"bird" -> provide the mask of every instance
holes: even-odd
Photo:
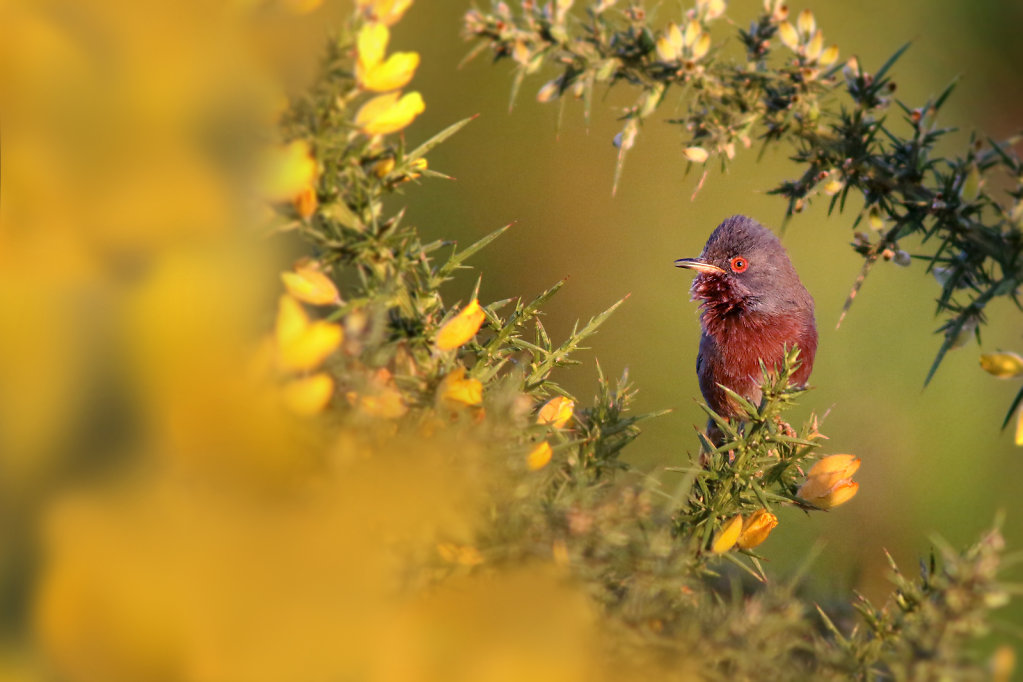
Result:
[[[700,390],[708,405],[721,416],[731,419],[743,417],[742,409],[720,386],[725,386],[755,405],[761,401],[761,360],[768,369],[781,367],[787,350],[799,347],[799,366],[791,377],[791,384],[805,386],[813,367],[818,341],[814,310],[814,299],[801,282],[784,246],[773,232],[753,219],[741,214],[726,219],[713,231],[699,257],[676,259],[675,266],[697,272],[690,288],[691,300],[699,302],[701,331],[696,367]],[[711,419],[708,423],[709,438],[720,446],[721,433]]]

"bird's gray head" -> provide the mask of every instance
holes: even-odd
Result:
[[[705,314],[714,313],[720,316],[741,312],[757,312],[769,315],[780,314],[809,307],[812,315],[813,300],[800,281],[785,249],[776,235],[753,219],[741,215],[728,218],[715,229],[698,258],[683,258],[675,261],[676,266],[696,270],[698,274],[691,289],[693,299],[701,301]]]

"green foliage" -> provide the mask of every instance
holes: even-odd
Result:
[[[854,228],[866,219],[870,229],[856,232],[853,247],[865,264],[848,297],[847,310],[871,268],[879,259],[909,266],[912,257],[923,261],[942,287],[936,299],[943,339],[927,378],[928,382],[948,350],[965,344],[985,321],[985,306],[997,297],[1008,297],[1023,311],[1018,289],[1023,280],[1023,161],[1011,150],[1017,139],[999,142],[975,134],[957,155],[943,156],[936,147],[952,129],[938,126],[937,116],[953,88],[917,107],[893,99],[892,66],[909,46],[903,46],[873,74],[853,59],[837,63],[837,47],[824,48],[823,35],[811,13],[804,9],[793,26],[781,1],[765,0],[763,11],[737,35],[744,52],[730,55],[724,40],[706,44],[723,15],[724,3],[700,0],[668,26],[655,27],[637,3],[590,2],[583,17],[568,11],[572,3],[545,4],[527,1],[514,11],[507,2],[493,2],[491,11],[469,10],[464,19],[465,34],[477,42],[473,54],[489,48],[497,59],[510,58],[515,62],[514,94],[527,76],[549,65],[561,73],[540,90],[541,102],[569,93],[581,98],[588,118],[597,85],[624,83],[637,93],[634,105],[623,112],[615,183],[642,124],[668,102],[671,87],[680,93],[669,101],[674,116],[668,122],[682,126],[688,142],[683,156],[699,165],[716,156],[724,167],[743,147],[786,144],[803,169],[798,178],[781,183],[770,192],[786,198],[788,217],[815,199],[827,200],[830,211],[846,209],[850,195],[859,196]],[[899,244],[911,238],[921,243],[920,252],[911,256]]]

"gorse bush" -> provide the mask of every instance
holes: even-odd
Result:
[[[1012,650],[984,658],[977,643],[991,632],[991,611],[1007,603],[1002,540],[997,526],[963,552],[941,544],[912,579],[892,564],[894,590],[882,606],[849,594],[811,602],[798,578],[770,576],[758,554],[786,508],[811,515],[842,507],[857,491],[855,454],[823,454],[818,417],[794,427],[787,411],[805,391],[788,383],[801,358],[795,350],[777,367],[763,366],[763,399],[755,405],[732,393],[744,416],[730,421],[703,406],[723,434],[722,445],[694,437],[688,464],[651,477],[632,470],[622,455],[654,413],[634,414],[630,377],[599,377],[596,395],[586,401],[557,382],[622,300],[554,339],[543,325],[543,307],[565,283],[556,281],[534,297],[481,301],[481,277],[464,272],[480,249],[500,249],[501,228],[469,245],[424,241],[397,197],[446,179],[429,155],[471,121],[458,121],[417,146],[406,145],[429,101],[411,88],[421,56],[391,44],[391,27],[402,20],[412,0],[358,0],[327,43],[315,81],[259,131],[258,171],[245,178],[258,188],[260,211],[238,232],[147,253],[150,261],[123,301],[123,345],[130,350],[138,434],[123,435],[123,461],[59,494],[44,510],[38,576],[4,583],[31,588],[18,616],[37,642],[38,678],[78,680],[204,680],[793,679],[1007,679]],[[917,134],[915,151],[900,148],[882,126],[887,66],[871,78],[856,66],[843,77],[855,106],[838,117],[817,101],[838,88],[840,65],[807,13],[791,26],[777,4],[740,34],[746,61],[731,64],[709,38],[710,24],[725,12],[724,2],[701,2],[673,26],[652,30],[639,6],[603,0],[577,20],[571,2],[500,4],[465,15],[468,33],[517,64],[516,85],[549,61],[565,70],[539,92],[542,100],[574,92],[590,104],[597,82],[625,80],[642,91],[619,139],[620,161],[671,85],[687,85],[697,94],[684,122],[694,137],[685,154],[696,165],[759,140],[794,140],[810,169],[804,179],[781,187],[793,210],[819,190],[840,206],[849,191],[875,192],[864,211],[880,211],[883,228],[862,245],[869,263],[894,250],[905,230],[931,230],[945,244],[929,260],[950,269],[943,306],[956,333],[1019,274],[988,260],[1009,257],[1016,222],[978,227],[1006,240],[1001,251],[980,257],[972,239],[949,221],[997,212],[980,176],[975,195],[958,188],[970,175],[1019,162],[995,144],[954,165],[926,160],[936,131]],[[960,197],[946,209],[910,214],[937,182]],[[305,256],[281,273],[268,253],[299,241]],[[768,42],[777,33],[794,62],[770,67]],[[895,160],[911,152],[919,165],[915,180]],[[951,295],[968,275],[967,304],[960,310]],[[1018,372],[1011,358],[999,356],[992,373]],[[287,3],[279,11],[303,12],[317,3]],[[863,153],[848,156],[853,133]]]

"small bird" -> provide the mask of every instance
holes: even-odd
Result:
[[[740,416],[741,410],[717,384],[725,386],[757,405],[761,398],[761,360],[768,369],[782,365],[786,348],[800,347],[799,366],[791,379],[794,385],[805,385],[812,370],[818,341],[812,297],[801,282],[782,244],[772,232],[751,218],[738,215],[727,219],[714,230],[698,258],[683,258],[675,261],[676,266],[698,272],[691,287],[691,299],[700,302],[702,332],[697,360],[697,373],[701,391],[709,406],[720,415],[730,418]],[[708,430],[715,432],[710,440],[717,442],[720,436],[711,421]]]

